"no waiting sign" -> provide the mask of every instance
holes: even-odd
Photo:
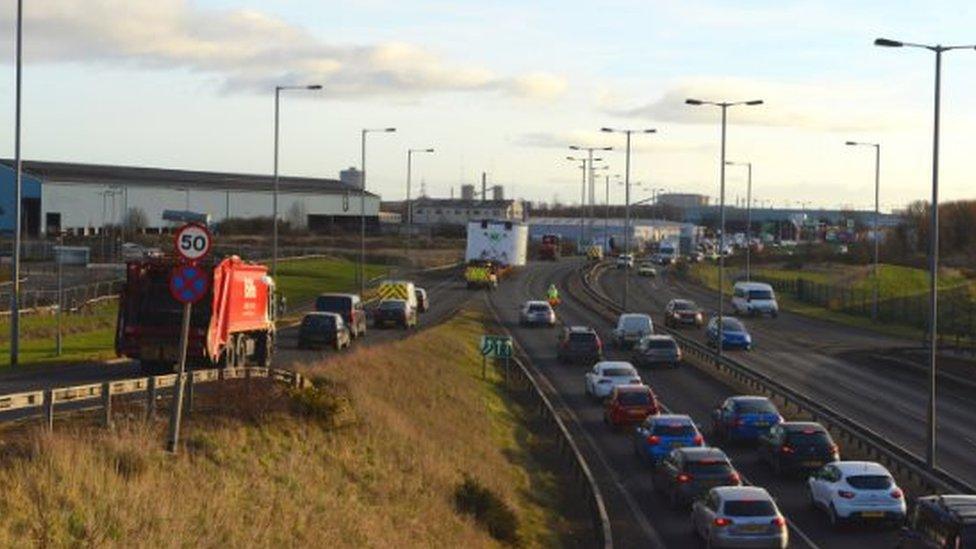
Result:
[[[193,262],[200,260],[209,254],[212,243],[212,237],[208,229],[202,225],[194,223],[184,225],[175,233],[175,247],[178,254],[186,261]]]

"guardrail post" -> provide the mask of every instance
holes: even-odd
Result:
[[[102,384],[102,403],[104,411],[103,423],[105,427],[111,427],[112,419],[111,382],[106,382]]]
[[[157,390],[156,383],[156,376],[148,377],[148,380],[146,410],[146,421],[150,422],[154,421],[156,413]]]
[[[53,431],[54,417],[54,394],[52,389],[48,389],[44,391],[45,419],[48,431]]]

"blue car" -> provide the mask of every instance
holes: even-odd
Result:
[[[723,317],[722,342],[722,349],[736,349],[751,350],[752,346],[752,339],[744,325],[740,320],[730,317]],[[718,317],[713,317],[709,322],[706,329],[706,339],[709,346],[718,348]]]
[[[673,449],[687,447],[698,447],[704,445],[704,440],[696,425],[688,415],[666,414],[650,416],[634,430],[634,451],[640,459],[653,465],[668,456]]]
[[[717,438],[722,438],[730,442],[741,440],[748,441],[755,441],[761,436],[767,434],[772,427],[784,421],[775,406],[768,398],[760,396],[736,396],[728,398],[712,412],[712,433]]]

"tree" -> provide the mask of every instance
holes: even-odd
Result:
[[[304,202],[299,200],[292,203],[286,215],[286,222],[292,230],[301,230],[306,228],[307,224],[307,214]]]
[[[124,224],[128,229],[133,230],[142,229],[148,227],[148,216],[142,208],[136,207],[132,207],[127,210]]]

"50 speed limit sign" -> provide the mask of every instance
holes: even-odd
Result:
[[[175,237],[175,247],[178,254],[185,260],[189,262],[195,262],[203,258],[209,254],[212,242],[212,236],[209,231],[205,226],[198,224],[192,223],[183,226],[177,230]]]

